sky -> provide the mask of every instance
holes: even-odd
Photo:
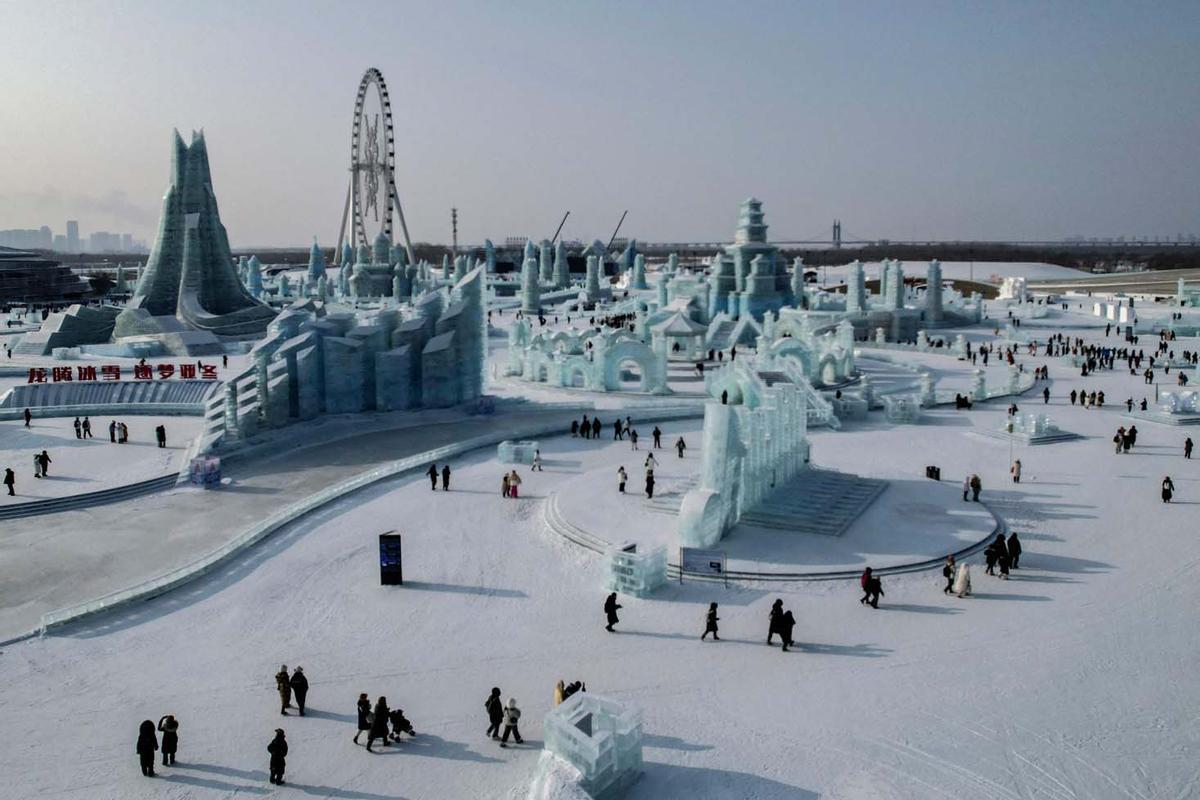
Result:
[[[1166,236],[1200,232],[1200,2],[897,2],[366,2],[83,2],[0,0],[0,228],[49,226],[58,234],[76,217],[84,234],[101,229],[152,239],[168,178],[171,132],[204,128],[221,216],[235,246],[334,244],[348,185],[354,95],[365,68],[378,66],[388,81],[395,123],[398,188],[414,241],[450,242],[450,207],[458,207],[460,243],[515,236],[550,237],[566,210],[565,238],[608,239],[622,212],[629,210],[620,234],[654,242],[730,240],[743,198],[761,198],[773,240],[828,238],[833,218],[842,219],[844,239],[1055,239],[1072,236]]]

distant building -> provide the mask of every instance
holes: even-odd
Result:
[[[121,244],[120,251],[126,253],[133,252],[134,247],[132,234],[125,233],[121,235]]]
[[[56,252],[67,252],[67,237],[63,234],[59,234],[54,236],[52,249]]]
[[[76,253],[80,252],[79,223],[75,220],[67,220],[66,225],[67,252]]]
[[[0,247],[0,305],[29,304],[52,304],[57,305],[80,302],[90,291],[90,284],[57,261],[36,253],[15,249]]]
[[[53,238],[49,228],[44,226],[40,229],[16,229],[0,230],[0,246],[29,250],[50,250],[53,243]]]

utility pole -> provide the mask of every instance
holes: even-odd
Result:
[[[457,208],[452,207],[451,211],[452,223],[452,252],[456,257],[458,253],[457,228]]]

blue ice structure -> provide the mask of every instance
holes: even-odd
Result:
[[[487,274],[494,274],[496,270],[496,258],[495,247],[490,239],[485,239],[484,246],[485,261]]]
[[[803,469],[809,457],[807,401],[812,388],[794,365],[785,365],[784,371],[759,371],[753,357],[743,357],[717,371],[724,401],[712,401],[705,404],[701,470],[698,486],[684,494],[677,522],[677,535],[680,546],[707,548],[715,545],[740,520],[743,513],[759,505],[777,485],[785,484]]]
[[[866,310],[866,301],[865,276],[861,261],[855,260],[850,266],[847,282],[846,313],[859,314]]]
[[[553,273],[553,284],[555,289],[566,289],[570,287],[571,283],[570,270],[567,252],[565,244],[560,240],[555,246],[554,252]]]
[[[328,313],[324,306],[311,300],[299,301],[280,313],[265,337],[251,351],[251,366],[224,383],[225,392],[206,405],[205,448],[234,450],[261,429],[277,428],[324,414],[356,413],[368,410],[389,411],[456,406],[479,398],[483,393],[486,344],[483,266],[478,266],[453,288],[426,291],[405,311],[390,306],[361,316],[350,312]]]
[[[497,452],[497,457],[500,462],[510,464],[532,464],[539,447],[539,442],[531,440],[514,441],[510,440],[505,440],[498,445]]]
[[[637,244],[636,239],[630,239],[626,247],[621,254],[618,268],[619,272],[626,273],[632,272],[637,255]]]
[[[640,711],[611,699],[587,692],[577,692],[546,714],[543,724],[545,749],[574,766],[582,775],[582,788],[595,800],[614,800],[638,778],[642,768],[643,729]]]
[[[539,270],[539,278],[542,283],[548,284],[552,284],[553,280],[553,250],[549,240],[542,240],[538,248]]]
[[[708,314],[710,318],[723,311],[733,318],[750,317],[760,319],[765,311],[775,311],[792,302],[790,277],[776,247],[767,242],[767,230],[761,201],[750,197],[742,203],[734,242],[712,258],[709,276],[710,293]]]
[[[539,314],[541,309],[540,298],[540,285],[537,261],[533,257],[529,257],[524,260],[521,275],[521,310],[527,314]],[[527,252],[533,249],[531,241],[526,248]]]
[[[263,292],[263,278],[261,264],[256,255],[252,255],[247,263],[247,280],[246,285],[250,294],[257,299],[261,299]]]
[[[630,282],[630,288],[637,290],[647,290],[649,287],[646,281],[645,270],[645,258],[643,254],[639,254],[635,257],[632,272],[632,276]]]
[[[327,267],[323,253],[318,245],[316,238],[314,237],[313,245],[310,250],[310,254],[307,275],[311,286],[315,288],[316,284],[321,278],[325,277]]]
[[[880,398],[884,406],[884,416],[887,421],[894,424],[911,424],[918,423],[921,418],[921,408],[922,404],[920,394],[888,394]]]
[[[644,551],[638,551],[635,546],[611,548],[608,553],[609,569],[605,584],[606,589],[634,597],[647,597],[667,582],[667,561],[665,547],[660,546]]]
[[[561,332],[550,335],[542,333],[533,334],[528,320],[519,320],[510,327],[507,374],[531,382],[537,382],[564,388],[577,388],[600,392],[634,392],[654,394],[668,394],[668,345],[666,336],[651,333],[651,345],[624,331],[608,329],[601,331],[591,329],[581,332]]]

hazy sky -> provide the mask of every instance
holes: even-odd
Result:
[[[513,235],[550,236],[565,209],[567,238],[607,238],[623,209],[630,211],[622,234],[655,241],[716,241],[732,236],[739,201],[752,194],[763,199],[772,239],[825,236],[834,217],[842,218],[845,237],[1020,238],[1200,233],[1200,2],[864,2],[496,2],[492,3],[114,2],[0,1],[0,228],[49,225],[60,234],[68,217],[80,219],[83,231],[114,230],[151,238],[168,174],[171,129],[205,128],[223,222],[235,245],[334,243],[346,189],[354,92],[365,68],[377,65],[388,79],[396,122],[398,182],[414,240],[449,242],[449,207],[458,206],[462,243]]]

